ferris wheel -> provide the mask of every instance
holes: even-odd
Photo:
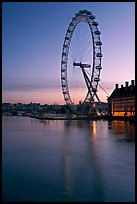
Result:
[[[100,37],[101,33],[98,28],[98,22],[95,21],[95,17],[90,11],[86,10],[81,10],[77,13],[76,13],[69,25],[65,36],[62,53],[61,62],[61,84],[65,102],[69,105],[70,104],[75,105],[79,103],[79,102],[84,103],[88,101],[93,102],[96,100],[100,102],[100,100],[97,94],[99,81],[100,81],[100,72],[102,68],[101,64],[102,54],[101,49],[102,43]]]

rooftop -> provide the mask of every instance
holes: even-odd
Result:
[[[113,92],[112,93],[109,98],[115,98],[124,97],[131,96],[135,96],[135,87],[134,80],[131,80],[131,84],[130,86],[126,80],[125,84],[125,88],[122,84],[120,88],[119,89],[118,84],[115,84],[115,88]]]

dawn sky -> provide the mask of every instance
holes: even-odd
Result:
[[[72,19],[79,10],[86,9],[92,12],[99,24],[99,29],[101,32],[102,50],[103,56],[102,61],[101,80],[100,84],[110,95],[117,83],[125,85],[125,81],[129,81],[130,85],[132,79],[135,79],[135,2],[20,2],[15,2],[11,3],[7,2],[3,2],[2,5],[2,102],[7,102],[16,103],[20,102],[25,103],[35,102],[43,104],[53,104],[54,102],[58,104],[65,104],[62,92],[60,79],[61,59],[61,55],[64,39],[68,26]],[[106,102],[107,96],[105,92],[99,89],[98,94],[101,100],[102,101]]]

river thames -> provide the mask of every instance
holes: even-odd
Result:
[[[52,120],[43,122],[39,120],[27,117],[15,116],[3,116],[2,119],[2,198],[3,202],[72,202],[78,202],[135,202],[135,127],[133,123],[121,121],[113,121],[109,122],[104,120],[90,121],[70,121]]]

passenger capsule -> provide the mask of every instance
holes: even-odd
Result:
[[[88,17],[90,17],[90,19],[95,19],[95,17],[96,16],[92,15]]]
[[[65,37],[65,40],[69,40],[69,37]]]
[[[81,14],[85,13],[85,10],[80,10],[79,13]]]
[[[69,99],[70,98],[65,98],[65,101],[68,101]]]
[[[102,69],[102,66],[98,65],[100,66],[96,66],[96,69],[100,69],[98,70]]]
[[[97,45],[102,45],[102,42],[101,41],[97,41],[96,44]]]
[[[81,16],[81,14],[80,13],[76,13],[75,16]]]
[[[89,11],[88,10],[87,15],[91,15],[93,14]]]
[[[94,81],[98,82],[99,80],[100,82],[100,79],[96,77],[95,79],[94,77]]]
[[[63,83],[62,87],[66,87],[65,83],[64,85]]]
[[[66,48],[69,46],[65,44],[64,45],[63,47]]]
[[[101,57],[104,56],[100,53],[97,53],[96,56],[97,57]]]
[[[94,21],[92,24],[92,25],[97,26],[98,24],[99,23]]]
[[[93,93],[94,92],[97,92],[97,89],[96,88],[92,88]]]
[[[67,30],[68,33],[72,33],[72,31],[71,30]]]
[[[95,34],[100,35],[101,33],[101,32],[97,30],[97,31],[94,32]]]
[[[80,10],[79,12],[80,14],[84,14],[84,13],[88,15],[89,15],[93,14],[89,11],[84,9],[85,10]]]
[[[70,26],[74,26],[74,22],[73,24],[71,21]]]
[[[62,64],[65,64],[67,62],[63,61],[62,60]]]
[[[62,54],[62,55],[66,56],[67,55],[64,51]]]

